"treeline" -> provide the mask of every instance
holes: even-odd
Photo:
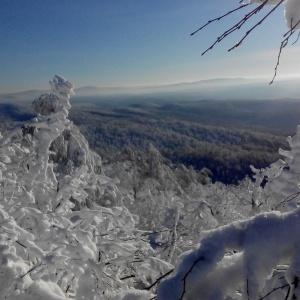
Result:
[[[279,158],[278,148],[288,149],[285,136],[281,136],[252,130],[244,129],[240,126],[233,127],[226,122],[221,126],[202,125],[199,120],[195,121],[195,113],[190,115],[192,120],[188,121],[187,108],[181,114],[176,105],[176,115],[172,109],[166,110],[164,105],[163,113],[157,112],[162,109],[156,104],[119,106],[113,103],[101,106],[97,104],[88,103],[84,105],[80,104],[73,105],[70,114],[70,118],[77,125],[88,140],[91,147],[100,154],[104,160],[112,161],[118,159],[118,154],[128,147],[141,151],[145,151],[150,143],[161,152],[163,156],[176,165],[180,164],[200,170],[207,167],[211,172],[211,180],[218,181],[228,184],[236,183],[247,176],[251,176],[249,165],[253,165],[257,168],[265,167]],[[11,104],[1,104],[0,115],[0,130],[10,129],[19,122],[25,122],[33,117],[29,107],[16,106]],[[219,119],[220,113],[214,117]]]
[[[288,149],[285,137],[259,132],[236,128],[230,128],[202,125],[198,123],[179,120],[173,116],[157,116],[137,110],[132,113],[128,110],[101,108],[95,105],[92,110],[90,105],[73,107],[70,117],[81,130],[88,140],[90,145],[94,149],[106,160],[113,160],[117,159],[115,154],[128,147],[142,151],[146,149],[149,143],[153,144],[164,156],[175,164],[183,164],[187,167],[191,166],[197,170],[208,168],[212,173],[212,180],[230,184],[236,183],[247,176],[251,176],[249,165],[253,165],[257,168],[265,167],[279,158],[278,148]]]
[[[35,116],[33,112],[32,110],[31,112],[30,106],[22,105],[15,105],[8,103],[0,103],[0,130],[3,131],[11,129],[13,127],[17,126],[18,123],[26,122]]]

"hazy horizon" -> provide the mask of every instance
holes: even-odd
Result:
[[[90,86],[75,87],[75,93],[70,99],[75,101],[100,101],[104,98],[113,99],[139,102],[151,98],[157,101],[162,100],[218,100],[256,100],[294,99],[299,99],[300,92],[299,77],[285,79],[279,79],[270,86],[265,79],[247,78],[217,78],[209,80],[196,81],[192,82],[180,82],[168,85],[161,85],[126,87],[122,86],[116,87],[104,87]],[[42,93],[46,93],[50,92],[50,88],[33,90],[21,91],[14,93],[0,93],[0,103],[9,102],[14,103],[31,101]],[[94,98],[89,100],[89,97]]]
[[[213,43],[215,39],[254,6],[246,8],[209,26],[190,38],[191,33],[209,20],[221,15],[237,7],[238,3],[226,3],[222,0],[212,2],[191,0],[184,1],[172,0],[156,3],[143,0],[105,2],[93,0],[86,2],[75,0],[67,0],[46,2],[9,0],[2,0],[0,13],[1,23],[0,32],[2,39],[0,50],[0,94],[35,89],[48,89],[47,84],[54,74],[59,74],[74,82],[77,87],[88,86],[120,87],[166,85],[218,78],[238,78],[242,77],[265,78],[266,85],[272,79],[281,41],[287,29],[283,15],[283,6],[273,13],[262,25],[249,35],[241,47],[228,53],[227,49],[236,43],[250,27],[263,17],[272,8],[267,8],[253,18],[246,27],[229,36],[206,55],[201,56],[202,52]],[[299,50],[299,45],[284,47],[278,72],[278,80],[290,76],[299,76],[299,64],[295,58]]]

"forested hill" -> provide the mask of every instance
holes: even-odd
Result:
[[[212,173],[212,180],[230,184],[235,183],[251,173],[249,165],[253,165],[258,168],[265,167],[279,158],[278,152],[279,148],[287,149],[286,136],[279,131],[286,133],[291,128],[296,129],[293,126],[294,116],[300,106],[298,101],[291,102],[287,105],[282,101],[276,101],[274,108],[267,109],[271,101],[232,101],[164,102],[160,103],[154,101],[150,102],[129,103],[116,106],[112,103],[104,105],[77,104],[72,108],[70,118],[79,126],[93,148],[104,158],[110,160],[117,160],[121,150],[128,147],[144,152],[150,142],[166,157],[175,164],[181,164],[194,167],[197,171],[207,167]],[[267,120],[272,120],[271,115],[275,117],[281,111],[283,116],[282,123],[284,128],[276,127]]]
[[[279,158],[278,148],[288,149],[286,138],[287,133],[294,134],[300,106],[298,101],[287,100],[279,101],[200,101],[196,102],[172,101],[137,101],[136,99],[121,103],[117,101],[97,102],[89,102],[90,99],[84,99],[71,107],[70,117],[89,141],[90,146],[100,154],[104,160],[111,161],[118,160],[120,154],[125,148],[129,147],[138,152],[144,152],[150,143],[175,165],[183,164],[187,167],[191,166],[197,170],[208,168],[212,173],[212,180],[230,184],[235,183],[251,173],[249,165],[253,165],[257,168],[265,167]],[[29,107],[2,103],[0,127],[12,127],[15,121],[27,121],[33,116]],[[274,126],[275,119],[278,125]]]

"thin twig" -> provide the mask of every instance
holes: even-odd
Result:
[[[285,1],[283,0],[281,0],[275,7],[258,22],[250,29],[247,31],[241,40],[228,50],[228,52],[229,52],[236,48],[240,46],[247,37],[255,28],[263,23],[268,17],[271,14]]]
[[[142,236],[154,234],[159,234],[160,233],[172,231],[170,229],[166,229],[164,230],[159,231],[147,232],[143,233]]]
[[[254,9],[244,16],[244,18],[227,30],[220,36],[218,37],[214,43],[201,54],[202,55],[206,54],[209,50],[213,49],[213,48],[216,44],[220,42],[229,35],[235,31],[240,29],[244,24],[247,20],[249,20],[252,16],[256,14],[265,6],[268,1],[269,0],[265,0],[264,2]]]
[[[71,284],[69,284],[66,289],[65,293],[67,294],[71,286]],[[72,279],[72,283],[73,281],[75,277],[73,277]]]
[[[285,298],[285,300],[288,300],[290,294],[291,288],[290,286],[289,286],[287,294]]]
[[[299,39],[300,36],[300,32],[299,32],[297,37],[296,40],[291,44],[293,45],[297,43]]]
[[[290,195],[287,197],[275,207],[275,210],[281,205],[286,202],[292,201],[293,200],[299,196],[300,192],[296,192],[298,193],[295,193],[291,195]]]
[[[247,277],[247,292],[248,300],[249,300],[249,280]]]
[[[281,54],[283,49],[284,48],[286,47],[289,41],[289,38],[296,32],[295,29],[298,25],[300,23],[300,19],[288,32],[284,34],[285,39],[281,42],[281,47],[280,45],[279,53],[277,59],[277,63],[276,63],[274,75],[270,83],[268,84],[271,85],[274,81],[275,77],[277,76],[277,72],[280,61]]]
[[[184,296],[184,295],[186,292],[186,280],[188,276],[192,271],[193,269],[196,265],[198,263],[205,260],[205,257],[201,256],[200,258],[193,262],[192,266],[190,268],[183,278],[182,280],[183,282],[183,290],[181,296],[179,300],[182,300]]]
[[[30,273],[37,268],[42,265],[42,262],[40,262],[40,264],[33,267],[20,277],[21,279],[25,276]]]
[[[267,294],[258,300],[263,300],[264,299],[277,290],[282,289],[288,286],[289,286],[289,284],[285,284],[285,285],[275,288]],[[288,293],[289,295],[289,290]]]
[[[239,10],[251,4],[250,3],[246,4],[243,4],[237,8],[232,10],[221,16],[211,20],[207,21],[208,22],[201,27],[189,35],[192,36],[196,33],[200,31],[207,26],[215,21],[218,21],[227,16],[238,10]]]
[[[132,274],[133,275],[130,275],[120,278],[120,280],[126,280],[127,279],[136,277],[136,276]]]
[[[27,248],[27,247],[18,241],[15,242],[17,243],[21,246],[25,248]]]
[[[149,290],[154,286],[157,284],[164,278],[173,272],[174,269],[173,269],[169,271],[160,277],[153,283],[148,287],[145,288],[145,290]]]
[[[297,299],[298,298],[295,294],[295,290],[297,290],[299,283],[299,278],[296,276],[293,283],[294,287],[293,288],[293,294],[292,299]]]

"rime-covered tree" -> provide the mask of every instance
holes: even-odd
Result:
[[[154,252],[147,240],[143,239],[143,232],[136,229],[137,217],[131,214],[118,198],[109,208],[105,204],[105,191],[113,191],[115,182],[101,174],[101,158],[89,149],[87,142],[68,118],[69,100],[74,85],[59,76],[55,76],[51,83],[52,93],[42,95],[33,102],[33,107],[38,116],[22,127],[0,137],[0,183],[1,187],[0,216],[0,287],[2,299],[42,299],[46,300],[79,299],[122,299],[126,297],[152,297],[150,292],[140,290],[150,286],[160,276],[170,270],[170,265],[154,257]],[[140,289],[132,291],[132,287]]]
[[[290,151],[279,150],[281,155],[285,156],[285,160],[280,160],[263,170],[252,168],[255,173],[256,185],[252,195],[252,205],[253,211],[263,210],[267,211],[276,210],[271,212],[263,212],[247,220],[234,222],[209,231],[201,240],[199,247],[182,255],[171,277],[165,280],[159,285],[156,299],[160,300],[177,299],[225,300],[242,299],[254,300],[263,299],[298,299],[300,295],[299,281],[300,277],[299,233],[300,223],[300,210],[298,203],[300,181],[299,174],[299,147],[300,133],[298,129],[296,134],[293,138],[289,137],[288,141],[291,147]],[[243,9],[253,3],[259,4],[238,23],[226,32],[204,53],[213,48],[215,44],[223,39],[234,31],[239,29],[255,14],[259,12],[267,5],[274,6],[261,21],[253,26],[231,50],[241,45],[244,39],[278,7],[282,4],[286,6],[285,15],[289,29],[281,46],[274,78],[276,73],[281,51],[287,44],[291,36],[299,29],[300,19],[300,2],[296,0],[254,1],[241,4],[237,9]],[[235,10],[208,22],[204,27],[214,21],[219,20],[235,11]],[[284,210],[284,214],[278,210]]]

